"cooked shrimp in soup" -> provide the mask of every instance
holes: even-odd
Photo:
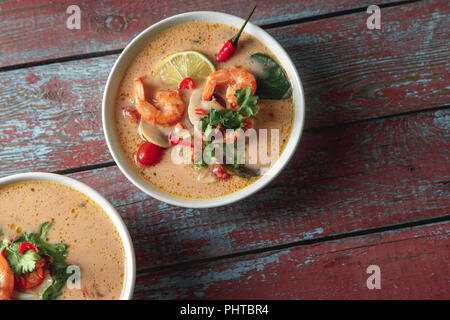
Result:
[[[115,124],[122,149],[135,170],[150,184],[168,193],[184,198],[214,198],[238,191],[251,184],[267,172],[283,151],[290,134],[293,120],[294,106],[290,92],[289,80],[273,53],[257,39],[243,31],[239,34],[234,53],[224,56],[224,42],[237,36],[238,30],[227,25],[205,22],[193,22],[172,27],[155,36],[129,64],[120,84],[116,100]],[[266,148],[253,157],[256,145],[258,149],[266,131]],[[272,161],[262,161],[265,155]]]

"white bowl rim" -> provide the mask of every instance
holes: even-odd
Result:
[[[106,82],[102,103],[102,121],[105,138],[112,157],[123,174],[136,186],[142,191],[156,199],[172,205],[188,208],[210,208],[230,204],[241,200],[261,190],[277,176],[289,162],[297,148],[303,131],[305,112],[305,105],[304,92],[301,80],[294,64],[286,52],[276,40],[268,33],[259,27],[249,22],[246,27],[245,32],[254,36],[271,50],[286,72],[293,89],[294,115],[293,126],[287,143],[279,159],[270,167],[269,171],[247,187],[217,198],[199,199],[182,198],[168,193],[152,185],[133,169],[129,161],[123,154],[122,148],[118,142],[114,130],[115,124],[108,120],[114,112],[116,93],[110,93],[112,84],[118,72],[118,83],[122,82],[123,74],[118,69],[127,67],[134,57],[143,48],[142,42],[148,43],[149,39],[158,34],[155,30],[168,28],[185,23],[196,21],[215,22],[239,28],[245,20],[227,13],[208,11],[194,11],[171,16],[153,24],[137,35],[125,48],[115,62]],[[107,102],[112,99],[112,112],[108,113]]]
[[[134,293],[136,273],[135,253],[130,235],[126,226],[121,217],[116,210],[102,195],[92,188],[85,184],[75,179],[65,176],[53,173],[39,172],[28,172],[26,173],[20,173],[0,178],[0,188],[15,183],[30,181],[46,181],[61,184],[72,188],[80,192],[91,199],[101,207],[112,221],[120,236],[125,253],[126,268],[125,283],[122,290],[120,300],[128,300],[132,299]]]

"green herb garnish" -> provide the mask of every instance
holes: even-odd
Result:
[[[247,87],[246,89],[240,89],[235,92],[237,102],[240,106],[237,110],[223,109],[219,110],[211,109],[210,113],[202,119],[202,131],[205,133],[209,126],[213,129],[220,125],[222,130],[231,129],[235,130],[240,128],[244,128],[244,120],[251,118],[257,118],[255,115],[259,112],[259,107],[257,106],[258,96],[251,95],[251,88]]]
[[[70,275],[66,272],[68,264],[65,261],[67,254],[67,245],[63,243],[59,243],[51,244],[46,241],[48,231],[52,224],[51,222],[46,222],[41,225],[40,233],[22,233],[19,238],[12,242],[5,250],[5,256],[13,272],[18,275],[34,271],[36,262],[43,256],[47,256],[50,260],[50,272],[52,279],[51,283],[41,291],[41,300],[52,300],[62,295],[62,289]],[[22,254],[19,252],[20,244],[24,242],[29,242],[38,248],[39,252],[32,250],[27,250]]]
[[[19,251],[20,242],[14,241],[11,245],[6,248],[5,252],[5,256],[12,271],[17,275],[21,275],[30,272],[34,271],[36,262],[40,260],[40,255],[36,251],[32,250],[27,250],[24,254],[20,254]]]
[[[204,149],[214,142],[213,135],[219,128],[224,131],[229,130],[236,130],[245,128],[245,120],[251,118],[257,118],[256,115],[260,109],[257,105],[258,97],[251,94],[251,88],[247,86],[246,90],[242,88],[235,91],[235,95],[237,103],[240,107],[234,110],[224,108],[220,110],[211,109],[210,113],[204,117],[201,122],[201,129],[205,136]],[[205,166],[207,164],[203,158],[197,157],[193,162],[198,166]],[[225,158],[229,158],[227,154],[228,147],[226,143],[219,142]],[[215,153],[215,148],[208,148],[212,151],[204,156],[209,158],[218,157]],[[237,167],[237,156],[234,156],[233,164]],[[233,148],[236,148],[233,143]]]

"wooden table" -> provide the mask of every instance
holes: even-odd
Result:
[[[368,30],[366,21],[370,15],[365,11],[372,2],[364,0],[314,1],[260,0],[252,21],[271,33],[290,54],[300,73],[306,93],[306,126],[300,146],[290,164],[273,183],[247,200],[229,206],[202,210],[185,209],[165,204],[142,193],[127,180],[112,160],[103,135],[100,112],[103,89],[109,72],[122,49],[138,33],[153,23],[177,13],[198,10],[215,10],[245,17],[254,1],[239,0],[143,1],[76,1],[8,0],[0,2],[0,176],[29,171],[57,172],[78,179],[98,190],[116,207],[128,227],[134,242],[137,264],[136,299],[352,299],[449,299],[450,167],[449,163],[450,107],[450,6],[447,0],[425,1],[378,1],[381,11],[381,29]],[[81,30],[66,29],[66,10],[70,3],[81,7]],[[381,289],[369,290],[366,284],[369,265],[378,265],[381,271]]]

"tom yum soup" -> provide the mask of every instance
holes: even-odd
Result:
[[[51,182],[34,180],[7,185],[0,189],[0,300],[11,299],[120,299],[123,287],[125,270],[125,256],[122,242],[114,225],[102,208],[85,195],[64,185]]]
[[[243,32],[245,25],[239,31],[226,25],[203,22],[193,22],[168,29],[152,39],[131,62],[122,80],[116,102],[116,125],[120,142],[124,152],[137,170],[149,183],[169,193],[186,198],[213,198],[237,191],[247,186],[263,175],[278,158],[290,136],[294,110],[289,80],[271,52],[257,39]]]

